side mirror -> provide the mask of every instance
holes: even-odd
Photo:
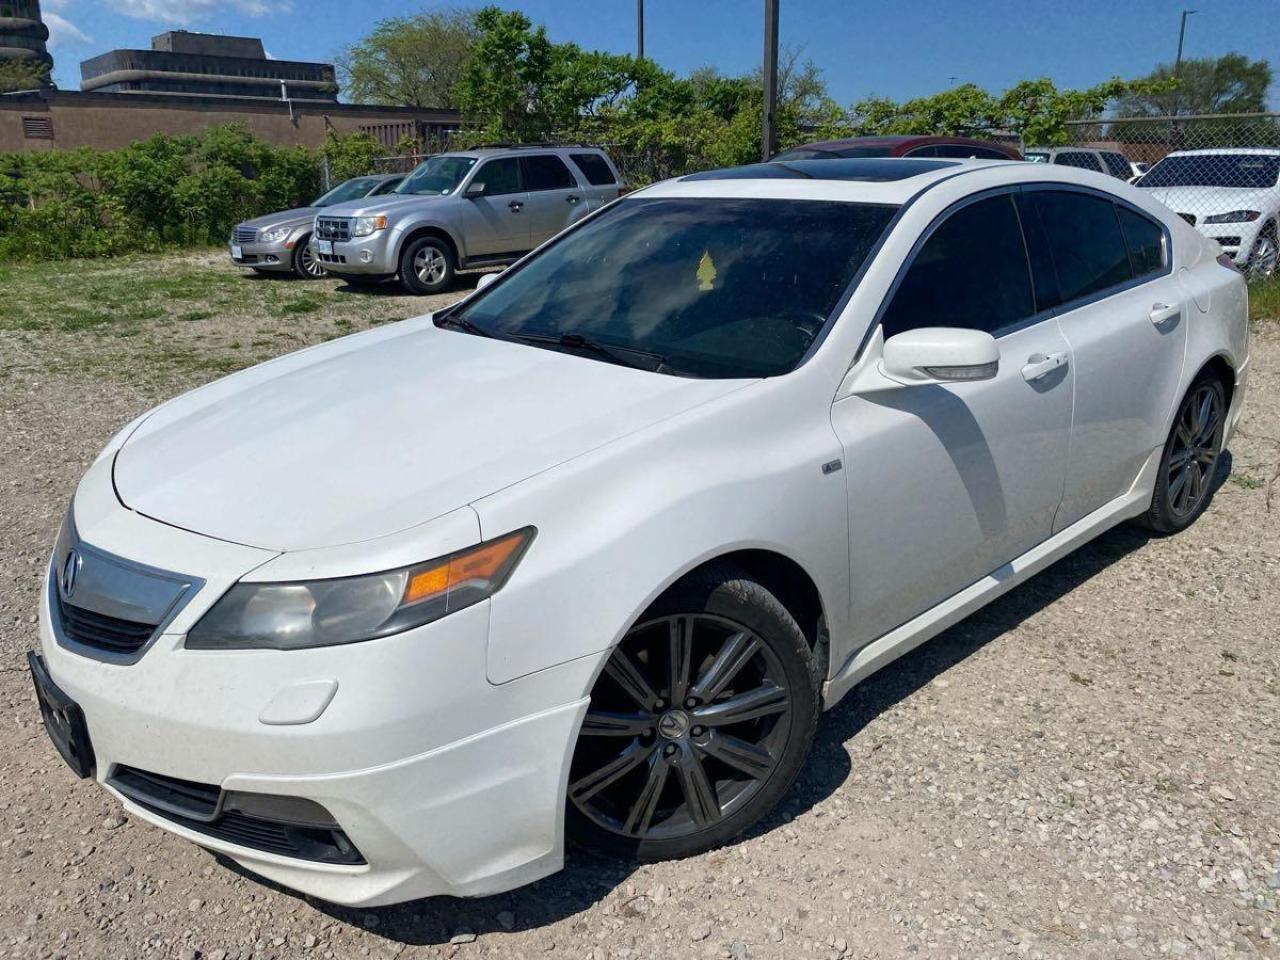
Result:
[[[484,195],[486,188],[483,182],[473,182],[469,184],[464,192],[464,197],[470,199],[474,199]]]
[[[907,385],[994,379],[998,371],[999,349],[994,338],[988,332],[959,328],[926,327],[906,331],[889,338],[884,344],[881,362],[882,373],[896,382]]]
[[[496,281],[500,277],[500,272],[483,273],[478,279],[475,288],[477,292],[487,287]]]

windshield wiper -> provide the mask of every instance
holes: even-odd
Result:
[[[434,322],[437,327],[451,327],[478,336],[490,338],[496,338],[495,334],[483,328],[466,318],[450,314],[435,319]]]
[[[526,333],[507,333],[505,338],[537,345],[542,344],[590,353],[609,362],[633,368],[650,370],[655,372],[664,366],[666,359],[663,355],[631,347],[609,346],[578,333],[567,333],[559,335],[550,335]],[[637,362],[637,358],[642,358],[641,362]],[[635,355],[629,357],[623,354]]]

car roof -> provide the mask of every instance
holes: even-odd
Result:
[[[894,205],[900,205],[938,183],[980,171],[1000,170],[1008,174],[1001,179],[1009,185],[1037,182],[1076,184],[1115,193],[1118,180],[1103,174],[1067,166],[1036,164],[1010,160],[871,158],[771,162],[692,174],[654,184],[630,194],[623,202],[635,198],[724,198],[807,199]]]
[[[1201,156],[1224,155],[1257,156],[1280,156],[1280,148],[1211,148],[1209,149],[1181,150],[1172,152],[1166,155],[1170,157],[1177,156]]]

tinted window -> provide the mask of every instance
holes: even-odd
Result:
[[[1009,159],[1007,155],[993,149],[969,145],[941,145],[936,148],[935,156],[942,157],[968,159]]]
[[[402,178],[394,178],[388,180],[372,191],[371,195],[384,195],[392,192],[402,183]]]
[[[933,145],[916,148],[903,155],[903,156],[918,158],[922,157],[927,158],[942,156],[955,156],[955,154],[942,153],[942,148]]]
[[[493,196],[513,193],[521,191],[519,176],[518,162],[516,158],[504,158],[487,161],[477,172],[472,182],[485,184],[485,196]]]
[[[1113,203],[1103,198],[1083,193],[1062,191],[1034,191],[1028,195],[1035,203],[1050,243],[1059,284],[1061,302],[1067,302],[1105,289],[1133,278],[1128,253]],[[1042,308],[1054,304],[1040,304]]]
[[[771,376],[789,372],[803,358],[894,214],[893,207],[828,201],[730,198],[632,199],[620,202],[541,249],[522,265],[464,305],[458,315],[499,337],[533,336],[553,339],[552,349],[567,349],[553,342],[570,333],[587,337],[618,352],[640,351],[635,360],[665,358],[661,372],[723,378]]]
[[[314,201],[312,206],[323,207],[365,197],[369,192],[370,188],[377,182],[375,178],[369,177],[360,177],[345,181]]]
[[[1102,158],[1109,173],[1115,177],[1127,180],[1133,176],[1132,169],[1126,157],[1122,154],[1111,152],[1102,152]]]
[[[609,165],[603,157],[597,154],[571,154],[571,158],[581,171],[591,185],[611,185],[617,182]]]
[[[1164,267],[1163,244],[1163,232],[1160,226],[1148,218],[1129,208],[1117,205],[1116,209],[1128,249],[1134,274],[1139,277],[1161,271]]]
[[[948,218],[919,249],[882,319],[885,338],[918,327],[959,327],[995,332],[1024,320],[1035,312],[1024,244],[1011,196],[1003,195],[966,205]]]
[[[1058,153],[1053,162],[1057,164],[1092,170],[1102,172],[1102,167],[1100,162],[1094,154],[1079,151]]]
[[[1031,194],[1023,192],[1014,196],[1026,243],[1028,258],[1031,268],[1036,307],[1037,311],[1045,310],[1062,302],[1058,287],[1057,277],[1048,236],[1041,222]]]
[[[1189,155],[1171,155],[1158,162],[1142,177],[1141,186],[1146,188],[1190,185],[1241,188],[1266,188],[1276,186],[1280,170],[1280,156],[1260,154],[1193,154]]]
[[[531,191],[550,190],[572,188],[577,186],[575,179],[561,159],[554,155],[539,155],[527,157],[522,157],[520,161],[523,167],[525,189]]]

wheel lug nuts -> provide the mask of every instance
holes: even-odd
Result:
[[[677,748],[674,744],[668,744],[664,749],[664,754],[669,757],[675,753]]]
[[[665,702],[659,698],[654,704],[654,710],[663,710],[665,707]]]
[[[697,706],[698,702],[696,698],[690,697],[685,702],[685,707],[691,709]]]
[[[696,726],[692,728],[691,733],[694,737],[701,736],[705,732],[704,728],[700,726]]]

